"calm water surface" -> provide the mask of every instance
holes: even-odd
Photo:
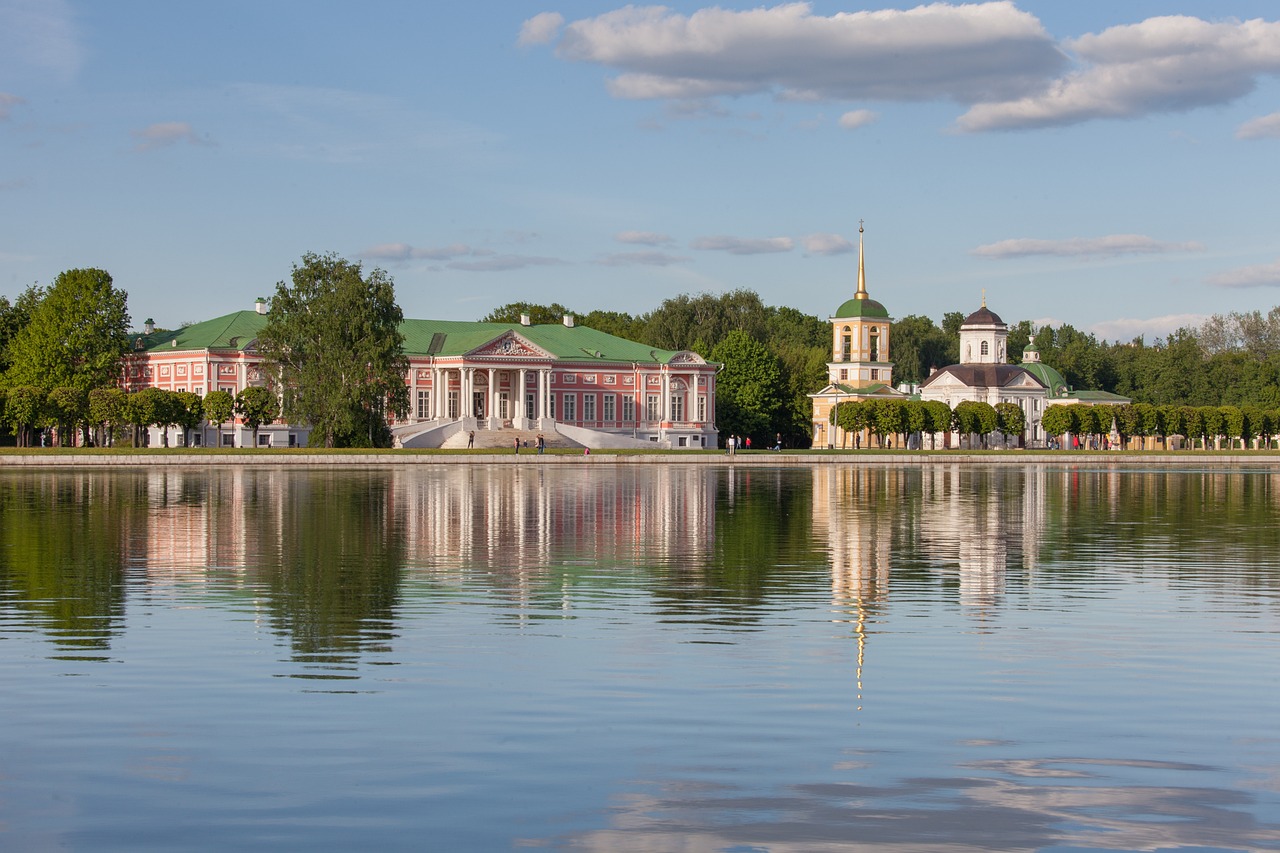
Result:
[[[991,467],[754,469],[511,467],[0,472],[0,850],[354,849],[696,851],[1280,850],[1280,475],[1261,467],[1206,471]]]

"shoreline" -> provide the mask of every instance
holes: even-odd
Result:
[[[601,452],[588,455],[561,453],[505,453],[319,452],[309,451],[224,453],[168,451],[129,453],[57,450],[52,452],[0,453],[0,468],[221,467],[287,467],[296,466],[393,467],[427,465],[689,465],[742,467],[1014,465],[1043,464],[1077,467],[1081,465],[1196,467],[1259,466],[1280,467],[1280,451],[993,451],[835,452],[811,451],[797,452],[747,451],[736,454],[684,452],[617,453]]]

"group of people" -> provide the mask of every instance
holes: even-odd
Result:
[[[726,454],[731,456],[736,454],[738,449],[744,449],[748,451],[752,450],[752,441],[750,437],[739,438],[737,435],[731,435],[726,440]],[[775,443],[772,449],[776,452],[780,452],[782,448],[782,437],[779,432],[776,436]]]
[[[536,436],[535,445],[537,454],[541,455],[545,452],[545,436],[541,433]],[[514,453],[519,454],[522,443],[521,439],[517,436],[514,440]],[[527,439],[523,446],[528,446]]]

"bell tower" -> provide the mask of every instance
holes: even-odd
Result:
[[[830,383],[860,389],[879,384],[892,388],[892,363],[890,359],[890,328],[891,318],[882,304],[870,298],[866,287],[864,239],[864,226],[860,220],[859,237],[857,291],[853,298],[843,303],[831,318],[833,339],[832,361],[828,363]]]

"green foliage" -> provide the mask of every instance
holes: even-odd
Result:
[[[121,359],[128,344],[127,332],[129,321],[126,293],[115,288],[109,274],[99,269],[77,269],[61,273],[38,301],[30,309],[29,319],[14,335],[7,348],[8,361],[7,380],[11,385],[34,385],[48,390],[60,386],[70,386],[86,393],[91,389],[114,384],[119,379]]]
[[[291,421],[309,423],[326,447],[342,446],[360,433],[371,438],[388,411],[404,417],[410,406],[404,378],[409,364],[402,352],[403,338],[398,328],[404,317],[395,299],[393,280],[383,271],[375,268],[366,276],[359,265],[333,255],[307,254],[293,270],[291,284],[280,282],[270,307],[268,324],[259,337],[259,345],[276,383],[284,390],[284,416]]]
[[[781,376],[777,359],[765,346],[741,331],[736,330],[729,333],[711,352],[712,360],[725,365],[717,377],[717,425],[722,435],[751,436],[758,440],[766,438],[782,405],[780,382]]]
[[[890,325],[890,357],[894,364],[894,373],[898,382],[917,384],[927,378],[932,368],[939,368],[955,362],[951,352],[958,354],[958,330],[955,342],[950,341],[946,332],[936,326],[930,318],[918,315],[910,315]]]
[[[242,418],[253,434],[253,444],[256,448],[259,426],[274,421],[280,413],[277,397],[270,389],[259,386],[250,386],[236,394],[234,409],[236,414]],[[325,446],[335,446],[330,444]]]
[[[126,394],[121,388],[97,388],[88,393],[88,420],[97,432],[96,442],[100,447],[107,443],[108,428],[123,423],[126,400]]]
[[[82,390],[68,386],[59,386],[49,392],[46,403],[46,415],[57,427],[59,446],[68,446],[75,429],[79,424],[87,419],[88,402],[87,393]]]
[[[229,391],[210,391],[203,399],[203,408],[205,419],[216,427],[216,446],[222,446],[222,425],[233,417],[235,404],[235,398]]]
[[[19,447],[31,447],[34,429],[42,423],[47,396],[45,391],[37,386],[28,385],[9,388],[5,408],[5,416],[8,424],[13,428]]]
[[[995,408],[989,403],[974,401],[962,401],[955,407],[955,420],[958,431],[962,434],[975,434],[980,436],[985,444],[986,438],[992,433],[997,431],[999,427],[999,417]]]
[[[1021,438],[1026,427],[1026,417],[1020,405],[1010,402],[1000,402],[994,406],[997,416],[997,430],[1008,437]]]
[[[1078,430],[1077,406],[1073,404],[1055,404],[1047,407],[1041,419],[1041,424],[1047,435],[1062,436],[1068,433],[1074,433]]]
[[[183,429],[184,446],[190,446],[190,432],[199,427],[200,423],[204,420],[203,401],[201,397],[193,392],[187,391],[176,392],[174,414],[177,418],[175,423]]]
[[[524,302],[514,302],[498,307],[482,318],[480,322],[505,323],[520,324],[522,315],[529,315],[531,324],[540,325],[562,323],[564,315],[576,313],[557,303],[545,306]]]

